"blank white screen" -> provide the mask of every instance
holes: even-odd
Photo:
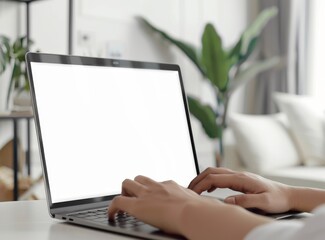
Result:
[[[185,187],[196,174],[194,159],[181,91],[178,71],[105,67],[39,63],[32,62],[31,66],[43,143],[52,203],[117,194],[121,192],[121,183],[126,178],[132,179],[137,175],[144,175],[152,178],[157,181],[162,181],[172,179]]]

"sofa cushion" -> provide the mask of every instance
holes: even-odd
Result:
[[[222,164],[223,167],[229,168],[238,171],[245,171],[247,167],[246,167],[239,154],[238,151],[237,141],[236,140],[233,131],[229,126],[228,128],[224,130],[223,135],[223,140],[224,154]]]
[[[315,167],[301,166],[295,166],[297,167],[292,167],[277,169],[264,173],[263,176],[269,179],[276,181],[281,182],[285,184],[299,186],[319,188],[325,189],[325,167],[321,167],[319,166]]]
[[[282,112],[286,114],[290,124],[294,138],[300,149],[303,157],[304,164],[310,166],[325,165],[325,133],[324,129],[325,123],[325,118],[324,109],[314,98],[307,96],[302,96],[280,93],[275,93],[274,96],[275,101]]]
[[[287,129],[285,116],[283,114],[267,115],[246,115],[234,113],[230,115],[230,126],[233,131],[236,140],[238,152],[248,171],[260,173],[274,169],[282,168],[301,164],[301,158],[293,141]]]

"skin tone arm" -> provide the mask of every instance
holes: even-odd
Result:
[[[189,188],[199,194],[207,190],[209,193],[217,188],[229,188],[246,194],[229,197],[224,202],[248,208],[258,208],[270,213],[277,213],[294,210],[309,212],[318,206],[325,203],[325,190],[299,187],[294,187],[275,182],[264,178],[252,173],[238,172],[223,168],[208,168],[199,175],[190,183]]]
[[[241,208],[258,208],[267,212],[276,213],[291,210],[310,211],[319,205],[325,203],[325,191],[316,189],[293,187],[271,181],[254,174],[237,172],[223,168],[208,168],[194,179],[190,184],[188,190],[171,181],[159,183],[140,175],[133,180],[125,180],[122,185],[122,195],[115,198],[109,208],[109,218],[113,221],[115,214],[119,211],[127,212],[141,220],[167,232],[184,235],[189,239],[215,239],[217,235],[219,239],[242,239],[254,228],[271,220],[255,215]],[[213,191],[217,188],[228,188],[245,193],[240,195],[230,197],[225,200],[226,204],[219,201],[198,196],[205,191]]]
[[[122,185],[122,195],[113,199],[108,211],[110,220],[114,220],[115,214],[120,211],[126,212],[145,222],[150,224],[166,232],[183,235],[189,239],[215,239],[217,235],[219,239],[243,239],[247,234],[251,230],[257,226],[264,224],[270,221],[269,219],[255,215],[247,211],[240,207],[223,203],[219,201],[206,198],[200,196],[192,190],[184,188],[172,181],[159,183],[149,178],[142,176],[138,176],[133,180],[126,179]]]

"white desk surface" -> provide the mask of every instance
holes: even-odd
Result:
[[[132,238],[120,235],[119,235],[103,231],[91,229],[61,222],[50,217],[48,213],[46,201],[42,200],[37,201],[1,202],[0,204],[0,239],[5,240],[60,240],[73,240],[71,239],[86,240],[92,239],[101,240],[126,240]]]
[[[16,240],[20,239],[29,240],[69,240],[73,239],[84,240],[94,239],[99,240],[103,239],[118,240],[122,240],[133,239],[130,237],[124,236],[94,229],[87,228],[72,224],[64,223],[56,219],[51,218],[48,212],[46,200],[40,200],[36,201],[0,202],[0,240]],[[223,198],[230,195],[232,191],[226,189],[217,191],[213,194],[205,194]]]

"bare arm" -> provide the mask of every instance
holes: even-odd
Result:
[[[237,172],[224,168],[208,168],[199,175],[190,183],[189,188],[200,194],[204,191],[212,191],[218,188],[229,188],[244,193],[244,194],[228,197],[224,202],[237,205],[247,208],[258,208],[271,213],[275,213],[284,212],[290,210],[306,211],[308,212],[320,205],[325,203],[325,190],[289,186],[266,179],[255,174],[244,172]]]
[[[257,207],[267,212],[277,213],[290,210],[309,211],[321,204],[325,202],[325,191],[316,189],[306,188],[292,187],[272,181],[251,173],[242,173],[223,168],[208,168],[194,179],[190,184],[188,189],[182,187],[171,181],[160,183],[156,182],[149,178],[140,175],[133,180],[125,180],[122,185],[122,195],[115,198],[109,208],[109,218],[114,220],[115,214],[119,211],[125,211],[141,220],[167,232],[183,235],[190,239],[243,239],[251,230],[260,225],[270,222],[270,219],[255,215],[240,207],[249,208]],[[226,204],[219,201],[203,198],[198,195],[204,191],[213,191],[217,188],[230,188],[234,190],[243,192],[244,194],[229,197],[225,200]]]
[[[294,210],[309,212],[311,211],[318,206],[322,204],[325,204],[325,190],[311,188],[295,187],[291,187],[290,190],[290,195],[291,201],[290,199],[291,205],[291,209]]]
[[[271,221],[269,219],[255,215],[239,207],[223,203],[219,201],[201,197],[191,190],[182,187],[171,181],[160,183],[154,181],[144,176],[138,176],[133,180],[126,179],[122,185],[122,195],[115,198],[109,207],[109,217],[112,221],[118,211],[123,211],[128,213],[143,221],[163,230],[170,233],[185,235],[189,239],[196,239],[200,240],[209,239],[243,239],[247,233],[257,226]]]
[[[181,233],[189,239],[207,240],[212,239],[243,239],[251,230],[260,225],[270,222],[271,220],[251,213],[239,207],[223,204],[217,205],[212,201],[203,204],[199,202],[188,204],[183,213],[183,217],[181,223]]]

